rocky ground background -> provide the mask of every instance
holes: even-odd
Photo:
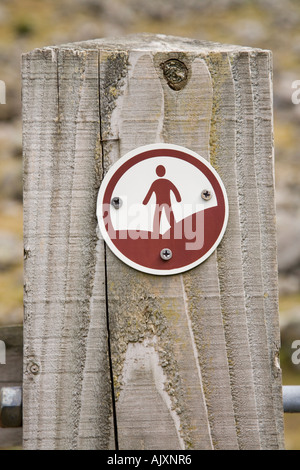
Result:
[[[20,58],[22,53],[37,47],[101,37],[143,32],[168,34],[269,49],[273,50],[274,64],[274,109],[276,166],[275,170],[278,235],[278,250],[280,297],[280,313],[282,337],[282,363],[284,384],[300,384],[300,366],[293,365],[291,359],[291,344],[296,339],[300,339],[300,130],[300,104],[292,103],[293,82],[300,79],[300,0],[103,0],[0,0],[0,79],[7,83],[6,104],[0,104],[0,325],[22,323],[23,270],[22,223],[22,146]],[[300,416],[286,416],[287,447],[300,449]]]

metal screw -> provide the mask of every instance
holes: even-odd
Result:
[[[118,209],[122,206],[122,202],[121,198],[117,197],[113,197],[111,201],[112,206],[116,209]]]
[[[38,363],[35,361],[34,357],[29,357],[28,360],[26,367],[26,374],[38,375],[40,371],[40,367]]]
[[[39,372],[39,365],[35,363],[31,363],[29,368],[30,372],[34,375],[37,375]]]
[[[0,393],[0,427],[22,427],[22,386],[16,386],[14,387],[2,387]]]
[[[163,69],[163,73],[166,80],[169,86],[174,90],[178,91],[182,89],[186,85],[188,77],[188,70],[185,64],[177,59],[171,59],[161,64],[161,68]]]
[[[171,259],[172,257],[172,251],[170,250],[171,249],[165,248],[161,250],[160,255],[162,259],[166,261]]]
[[[204,199],[206,201],[210,200],[212,196],[212,195],[211,191],[210,191],[206,189],[202,191],[201,194],[202,199]]]

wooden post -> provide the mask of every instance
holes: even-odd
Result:
[[[35,50],[23,56],[25,291],[24,400],[24,447],[30,449],[206,449],[283,449],[283,412],[281,392],[281,373],[278,360],[279,342],[273,165],[272,97],[271,56],[269,51],[162,36],[137,35],[125,38],[97,40]],[[139,146],[159,142],[171,143],[189,148],[209,160],[221,176],[228,194],[230,215],[226,233],[217,250],[201,265],[185,273],[172,276],[157,276],[141,273],[124,264],[105,246],[97,227],[96,198],[103,175],[125,153]],[[166,73],[164,65],[170,58],[186,66],[187,76],[182,80]]]

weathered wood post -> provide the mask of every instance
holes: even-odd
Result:
[[[271,55],[269,51],[162,36],[137,35],[119,39],[105,39],[38,49],[23,56],[24,191],[25,282],[24,393],[24,447],[33,449],[166,449],[283,449],[283,417],[279,360],[279,342],[273,165],[272,97]],[[161,142],[186,147],[210,161],[225,185],[229,203],[229,222],[221,243],[206,261],[185,273],[168,276],[146,274],[130,267],[112,253],[100,235],[96,217],[97,194],[104,174],[120,157],[137,147]],[[173,68],[163,66],[172,59]]]

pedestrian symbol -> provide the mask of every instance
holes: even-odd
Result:
[[[215,249],[220,242],[225,231],[228,217],[228,203],[225,188],[218,174],[207,161],[194,152],[185,148],[168,144],[155,144],[139,148],[127,154],[111,167],[104,179],[99,190],[97,205],[97,215],[101,234],[111,250],[124,262],[134,268],[150,274],[168,275],[183,272],[196,266],[205,260]]]
[[[177,202],[181,202],[180,194],[178,190],[170,180],[163,178],[166,172],[164,165],[158,165],[156,169],[156,174],[161,178],[154,181],[149,190],[143,202],[144,205],[147,205],[153,193],[154,193],[156,197],[155,214],[154,212],[153,233],[160,233],[160,227],[161,217],[164,210],[169,223],[172,228],[174,225],[174,215],[171,206],[171,191],[175,196]]]

